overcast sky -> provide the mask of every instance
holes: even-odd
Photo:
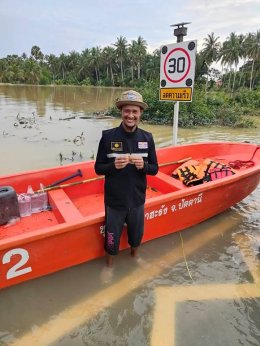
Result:
[[[245,34],[249,32],[255,32],[260,29],[260,0],[147,0],[33,0],[0,0],[0,59],[10,54],[16,54],[20,55],[24,52],[30,56],[31,47],[35,45],[39,46],[44,54],[51,54],[59,55],[63,52],[67,54],[72,51],[81,52],[85,49],[98,46],[103,47],[114,44],[119,36],[125,36],[129,44],[140,36],[146,40],[150,51],[157,49],[162,45],[176,42],[171,24],[182,22],[192,22],[188,27],[188,34],[183,40],[193,40],[197,38],[200,50],[204,37],[213,31],[222,40],[228,37],[231,32],[238,34]]]

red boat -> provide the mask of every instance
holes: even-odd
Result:
[[[3,223],[0,227],[0,288],[7,287],[100,257],[104,255],[103,244],[104,216],[103,194],[104,178],[96,175],[94,169],[94,161],[73,164],[4,176],[0,177],[0,191],[6,189],[8,195],[8,187],[12,187],[15,194],[26,193],[29,184],[35,192],[43,184],[47,189],[49,209],[20,218],[10,214],[10,220],[3,221],[7,213],[14,208],[14,204],[8,205],[8,198],[0,200],[0,217]],[[155,176],[148,176],[147,198],[145,206],[145,227],[144,242],[178,231],[199,223],[222,212],[245,198],[258,186],[260,178],[260,147],[254,144],[222,142],[174,146],[158,149],[157,153],[159,165],[159,173]],[[173,173],[178,167],[189,164],[189,159],[196,160],[200,165],[205,159],[219,163],[224,167],[232,167],[232,173],[219,176],[219,172],[211,170],[212,179],[204,180],[193,185],[189,182],[185,184]],[[128,248],[126,233],[124,231],[119,249]]]

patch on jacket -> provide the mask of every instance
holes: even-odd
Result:
[[[138,149],[148,149],[148,142],[138,142]]]
[[[114,151],[123,151],[123,146],[122,142],[111,142],[111,150]]]

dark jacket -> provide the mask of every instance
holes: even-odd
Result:
[[[120,126],[112,129],[103,131],[98,150],[95,166],[96,173],[100,175],[105,175],[105,204],[116,209],[126,209],[140,206],[145,203],[146,189],[147,185],[146,178],[146,174],[151,175],[156,175],[158,171],[158,166],[154,141],[151,133],[138,128],[133,132],[126,132],[121,124]],[[115,157],[121,154],[131,154],[135,153],[141,155],[144,160],[144,168],[139,170],[132,164],[128,164],[124,169],[116,169],[114,163]]]

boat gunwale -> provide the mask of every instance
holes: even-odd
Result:
[[[66,170],[66,168],[75,167],[80,166],[78,167],[83,167],[87,168],[86,165],[89,165],[91,168],[95,162],[95,160],[87,160],[89,161],[70,163],[65,166],[56,166],[44,168],[35,169],[13,173],[8,174],[0,175],[0,180],[2,179],[13,178],[25,175],[37,173],[43,173],[50,172],[58,170]],[[234,142],[229,142],[218,141],[214,142],[199,142],[187,144],[182,144],[174,146],[168,146],[155,148],[157,152],[169,150],[169,149],[173,150],[178,148],[178,149],[187,147],[206,146],[204,145],[211,146],[220,146],[224,145],[229,146],[245,146],[252,147],[252,149],[259,147],[259,144],[254,143]],[[181,158],[176,157],[176,160],[180,160]],[[159,161],[159,164],[164,163]]]
[[[202,192],[211,190],[219,186],[224,186],[234,182],[248,177],[254,175],[259,174],[259,181],[260,179],[260,164],[259,167],[248,168],[246,171],[240,172],[231,176],[228,176],[218,180],[212,181],[208,183],[202,184],[199,185],[186,188],[185,189],[172,192],[159,196],[149,199],[146,204],[146,208],[147,206],[151,207],[158,203],[156,202],[162,200],[168,202],[172,200],[172,196],[177,194],[178,196],[183,197],[189,196],[189,195]],[[192,193],[189,192],[192,191]]]

